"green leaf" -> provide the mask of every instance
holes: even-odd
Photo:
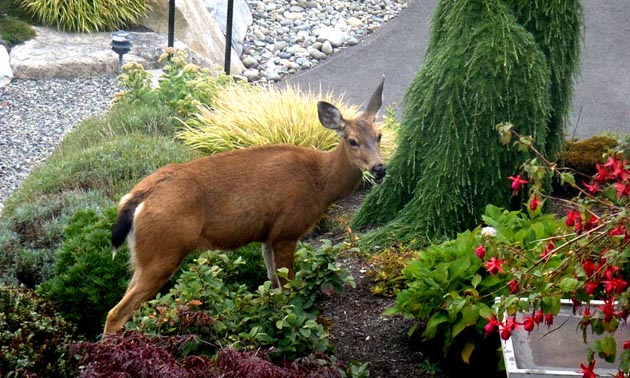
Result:
[[[579,288],[580,286],[580,281],[572,277],[565,277],[560,281],[559,286],[564,292],[571,292]]]

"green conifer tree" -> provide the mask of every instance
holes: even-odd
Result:
[[[544,55],[532,36],[516,19],[511,10],[502,0],[474,0],[458,1],[446,0],[440,2],[434,15],[432,36],[423,67],[406,93],[397,150],[391,160],[387,181],[368,196],[354,218],[354,226],[385,224],[372,235],[378,240],[391,239],[405,242],[417,238],[452,236],[457,232],[477,225],[486,205],[490,203],[509,207],[512,195],[507,177],[516,174],[524,158],[523,153],[500,145],[496,125],[503,122],[512,122],[523,134],[533,136],[535,145],[542,145],[548,135],[550,76]]]
[[[504,0],[512,5],[517,20],[532,34],[546,57],[551,76],[551,111],[549,123],[549,134],[545,146],[548,156],[552,160],[556,160],[559,152],[563,151],[567,132],[568,120],[573,92],[574,79],[579,71],[581,51],[581,35],[583,30],[584,18],[582,3],[578,0]]]

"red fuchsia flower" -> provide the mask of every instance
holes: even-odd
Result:
[[[499,272],[503,273],[504,272],[502,268],[502,266],[505,261],[505,259],[497,259],[497,258],[493,256],[490,260],[484,263],[484,265],[489,273],[493,275],[499,273]]]
[[[593,214],[590,217],[584,224],[584,230],[588,231],[592,229],[598,223],[599,219],[600,218]],[[576,232],[577,230],[577,225],[576,227]]]
[[[597,376],[598,375],[594,372],[595,364],[595,360],[591,360],[588,366],[583,365],[585,364],[580,364],[580,366],[581,370],[577,372],[579,373],[583,373],[582,377],[585,378],[596,378]]]
[[[537,323],[536,322],[533,316],[525,316],[523,322],[523,327],[528,333],[533,331],[534,328]]]
[[[590,311],[590,307],[586,307],[582,314],[582,319],[580,322],[580,327],[583,329],[590,325],[590,322],[592,318],[592,315]]]
[[[619,277],[615,277],[616,273],[619,269],[619,267],[609,267],[605,273],[605,277],[608,279],[600,281],[604,284],[604,291],[608,294],[619,294],[623,292],[628,286],[628,282]]]
[[[539,310],[534,313],[534,319],[537,324],[539,324],[543,322],[544,317],[544,313],[540,310]]]
[[[607,168],[610,178],[614,180],[619,180],[624,181],[628,179],[629,172],[625,168],[626,163],[625,160],[618,160],[616,156],[611,156],[608,160],[604,165],[605,168]]]
[[[626,228],[624,225],[620,224],[619,225],[610,231],[609,235],[612,236],[622,236],[626,234]]]
[[[630,340],[626,340],[623,344],[623,349],[630,349]]]
[[[530,201],[529,206],[529,207],[531,211],[535,211],[541,203],[541,201],[535,196],[533,196]]]
[[[626,197],[630,197],[630,183],[628,182],[624,183],[620,182],[616,182],[613,186],[617,192],[617,197],[619,198]]]
[[[514,192],[518,192],[521,188],[522,185],[527,184],[528,184],[528,181],[521,178],[521,174],[516,176],[509,176],[508,179],[512,180],[511,188],[512,188]]]
[[[627,378],[627,374],[626,376],[623,370],[619,369],[617,373],[612,377],[617,378]]]
[[[489,336],[497,330],[500,323],[496,317],[496,315],[492,315],[492,316],[488,321],[488,322],[484,327],[485,336]]]
[[[582,267],[587,277],[591,277],[594,273],[596,268],[594,262],[590,259],[588,260],[587,260],[582,263]]]
[[[511,294],[515,294],[518,293],[519,289],[519,283],[517,279],[512,279],[508,284],[509,291]]]
[[[587,189],[589,193],[594,194],[601,191],[601,190],[598,183],[594,181],[590,184],[586,183],[583,184],[586,189]]]
[[[548,327],[549,326],[553,325],[554,317],[554,315],[552,314],[546,314],[545,317],[545,323]]]
[[[584,286],[585,292],[590,295],[594,295],[597,290],[599,285],[595,282],[591,281],[588,281]]]
[[[515,320],[514,318],[507,318],[504,323],[500,324],[501,328],[500,335],[501,339],[506,340],[510,338],[512,333],[516,328],[518,324]]]
[[[571,227],[577,224],[581,224],[581,215],[579,211],[577,210],[572,210],[567,212],[565,223],[567,226]]]
[[[486,252],[486,250],[484,246],[482,245],[480,245],[476,248],[475,253],[478,258],[483,260],[485,256]]]
[[[548,242],[544,249],[544,250],[539,256],[544,259],[547,260],[551,257],[551,254],[555,247],[555,245],[553,241],[549,241],[551,242]]]
[[[606,299],[608,300],[604,300],[604,305],[600,306],[597,306],[600,311],[604,314],[604,322],[609,323],[613,318],[616,314],[615,310],[614,309],[613,301],[610,299]]]

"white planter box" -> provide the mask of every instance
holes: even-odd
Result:
[[[578,327],[581,318],[579,314],[574,315],[572,311],[572,303],[568,300],[563,300],[560,313],[554,318],[554,322],[551,327],[541,324],[529,334],[520,326],[507,341],[502,341],[502,346],[507,378],[530,378],[581,377],[580,364],[588,365],[586,350],[591,344],[603,336],[592,334],[589,327],[587,334],[586,344],[583,339],[582,332]],[[595,372],[601,376],[608,376],[616,374],[618,370],[617,364],[610,364],[596,357]],[[617,354],[619,355],[624,341],[630,338],[630,328],[624,322],[620,322],[619,329],[614,333],[617,344]],[[602,305],[602,301],[591,301],[591,307]],[[522,314],[517,314],[517,321],[522,322]]]

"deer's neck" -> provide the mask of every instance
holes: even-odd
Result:
[[[349,195],[357,188],[360,183],[362,178],[362,171],[351,163],[346,152],[344,143],[340,142],[338,146],[333,150],[325,154],[322,167],[322,188],[327,207],[336,201]]]

